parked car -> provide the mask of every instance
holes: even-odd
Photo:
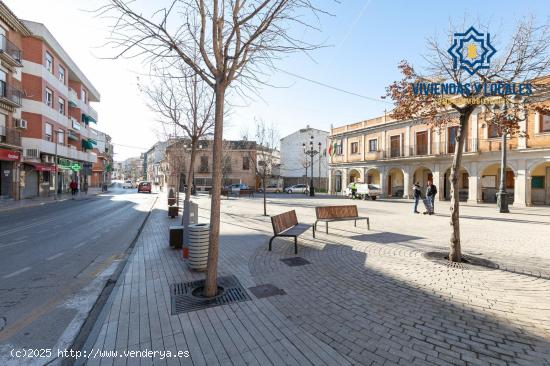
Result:
[[[381,193],[380,187],[378,185],[372,184],[360,183],[356,183],[356,197],[364,200],[368,199],[375,200]],[[351,188],[352,184],[349,184],[345,192],[346,196],[350,198],[352,197],[352,190]]]
[[[286,189],[286,193],[290,193],[288,194],[295,193],[305,193],[307,189],[307,185],[305,184],[297,184],[292,186],[291,186]]]
[[[133,184],[132,180],[125,180],[123,184],[122,183],[122,188],[125,189],[130,189],[134,188],[134,184]]]
[[[272,184],[267,186],[266,191],[268,193],[279,193],[282,191],[281,187],[276,184]],[[260,192],[263,192],[263,187],[261,187],[257,190]]]
[[[240,183],[238,184],[232,184],[226,187],[228,190],[233,191],[233,192],[238,191],[242,189],[249,189],[249,186],[245,184]]]
[[[152,187],[151,182],[144,181],[139,183],[137,192],[140,193],[152,193]]]

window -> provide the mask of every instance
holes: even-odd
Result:
[[[65,115],[65,100],[63,98],[59,97],[58,100],[58,110],[61,114]]]
[[[351,145],[351,154],[358,154],[359,152],[358,146],[358,142],[352,142]]]
[[[46,140],[51,142],[53,139],[52,140],[53,129],[51,124],[47,123],[45,125],[45,134]]]
[[[500,136],[499,129],[497,125],[490,124],[489,126],[488,124],[488,138],[495,138]]]
[[[45,101],[48,106],[53,108],[53,93],[50,89],[46,88],[45,91]]]
[[[199,172],[203,172],[204,173],[208,172],[208,156],[201,156],[200,164],[199,168]]]
[[[52,55],[48,52],[46,52],[46,68],[49,72],[53,74],[53,59]]]
[[[550,115],[543,115],[545,114],[541,115],[540,124],[540,132],[550,132]]]
[[[250,161],[249,157],[243,157],[243,170],[250,170]]]
[[[447,153],[454,153],[457,140],[458,126],[453,126],[448,128],[447,133]]]
[[[59,144],[63,145],[64,143],[64,131],[59,130],[61,131],[57,132],[57,140],[58,144]]]
[[[336,155],[343,155],[343,145],[341,141],[340,143],[336,145]]]
[[[65,70],[62,66],[58,66],[58,78],[64,85],[65,81]]]
[[[369,150],[370,152],[374,152],[377,151],[377,139],[372,139],[370,140],[369,141]]]
[[[401,140],[400,142],[401,136],[399,135],[395,135],[397,136],[391,136],[390,139],[390,157],[397,157],[401,156]]]
[[[416,154],[419,155],[427,155],[428,153],[428,133],[427,131],[423,131],[421,132],[417,132],[416,135]]]

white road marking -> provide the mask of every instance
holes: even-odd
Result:
[[[86,242],[82,242],[74,246],[73,247],[73,248],[77,248],[81,247],[86,244]]]
[[[55,255],[51,256],[47,258],[46,257],[46,261],[50,261],[55,259],[63,255],[64,253],[62,252],[60,253],[59,253]]]
[[[2,277],[5,279],[16,276],[17,275],[27,271],[31,269],[31,267],[26,267],[21,269],[17,271],[16,271]]]

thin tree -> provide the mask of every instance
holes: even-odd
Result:
[[[211,90],[198,75],[191,70],[186,65],[179,64],[177,70],[180,77],[174,78],[167,74],[165,68],[162,72],[156,71],[150,85],[141,88],[150,100],[149,108],[160,116],[159,122],[170,132],[173,128],[175,136],[180,136],[184,139],[175,144],[179,151],[175,153],[172,168],[176,169],[176,175],[180,176],[183,168],[187,167],[184,207],[182,218],[182,223],[184,227],[184,241],[187,245],[189,238],[189,232],[187,228],[190,222],[190,198],[193,184],[192,180],[199,141],[212,133],[214,122],[214,98]],[[189,153],[189,163],[185,164],[185,158]]]
[[[253,165],[255,174],[261,183],[263,196],[263,215],[267,217],[267,201],[266,190],[269,181],[272,176],[274,167],[279,163],[280,159],[277,148],[279,139],[279,133],[273,124],[267,124],[261,120],[257,120],[255,124],[255,130],[254,135],[255,141],[253,145],[254,149],[248,151],[248,157]],[[243,140],[247,140],[248,136],[243,136]]]
[[[262,66],[271,66],[272,61],[280,56],[291,52],[313,50],[319,46],[302,41],[304,29],[314,29],[304,16],[306,12],[312,13],[312,19],[318,19],[318,15],[324,13],[309,0],[171,0],[167,6],[160,9],[151,16],[146,16],[129,0],[108,0],[107,4],[96,11],[101,16],[113,18],[110,44],[117,49],[115,57],[145,57],[148,62],[182,60],[212,89],[215,96],[215,115],[211,211],[208,264],[204,295],[210,298],[217,293],[217,271],[219,244],[222,147],[225,99],[228,88],[237,81],[240,87],[250,87],[260,80]],[[198,61],[191,56],[197,47],[201,57]]]
[[[458,182],[464,148],[467,124],[473,112],[481,107],[493,111],[496,105],[513,106],[495,118],[491,118],[491,124],[498,126],[506,133],[525,134],[527,131],[520,131],[518,110],[522,110],[522,115],[527,115],[529,110],[544,108],[540,104],[540,95],[545,93],[546,87],[540,84],[533,84],[533,94],[522,100],[513,95],[501,95],[489,98],[478,98],[464,89],[461,94],[453,98],[443,95],[413,93],[413,84],[420,82],[451,83],[464,85],[478,80],[483,83],[522,83],[536,80],[550,71],[550,58],[548,54],[550,47],[550,28],[548,24],[537,26],[532,18],[519,22],[507,46],[496,54],[500,57],[494,58],[488,68],[478,70],[472,75],[461,68],[454,67],[453,59],[448,51],[451,43],[441,44],[437,38],[429,39],[427,44],[429,53],[425,58],[427,62],[426,72],[428,76],[421,75],[406,61],[402,61],[398,66],[404,78],[392,83],[387,89],[387,95],[395,102],[395,108],[391,114],[394,119],[410,119],[421,120],[430,125],[438,127],[457,126],[454,155],[452,161],[450,177],[451,185],[451,229],[449,261],[458,262],[462,260],[460,236]],[[451,27],[448,40],[458,31]],[[466,29],[458,29],[461,33]]]

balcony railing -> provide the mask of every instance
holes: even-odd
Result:
[[[21,64],[21,51],[15,44],[8,40],[6,36],[4,35],[0,35],[0,50],[1,52],[6,54],[9,56],[18,63]]]
[[[1,126],[0,127],[0,142],[6,144],[17,146],[21,146],[21,132],[18,130]]]
[[[399,146],[399,148],[394,147],[393,149],[389,148],[388,149],[376,152],[376,160],[381,159],[393,159],[407,157],[414,157],[429,156],[453,154],[454,152],[455,144],[451,144],[437,141],[430,144],[408,145],[403,147]],[[464,153],[473,152],[478,152],[478,139],[466,139],[464,143]]]
[[[4,81],[0,81],[0,98],[5,99],[3,100],[7,101],[15,106],[20,107],[22,106],[21,102],[22,98],[22,91],[10,85]]]

